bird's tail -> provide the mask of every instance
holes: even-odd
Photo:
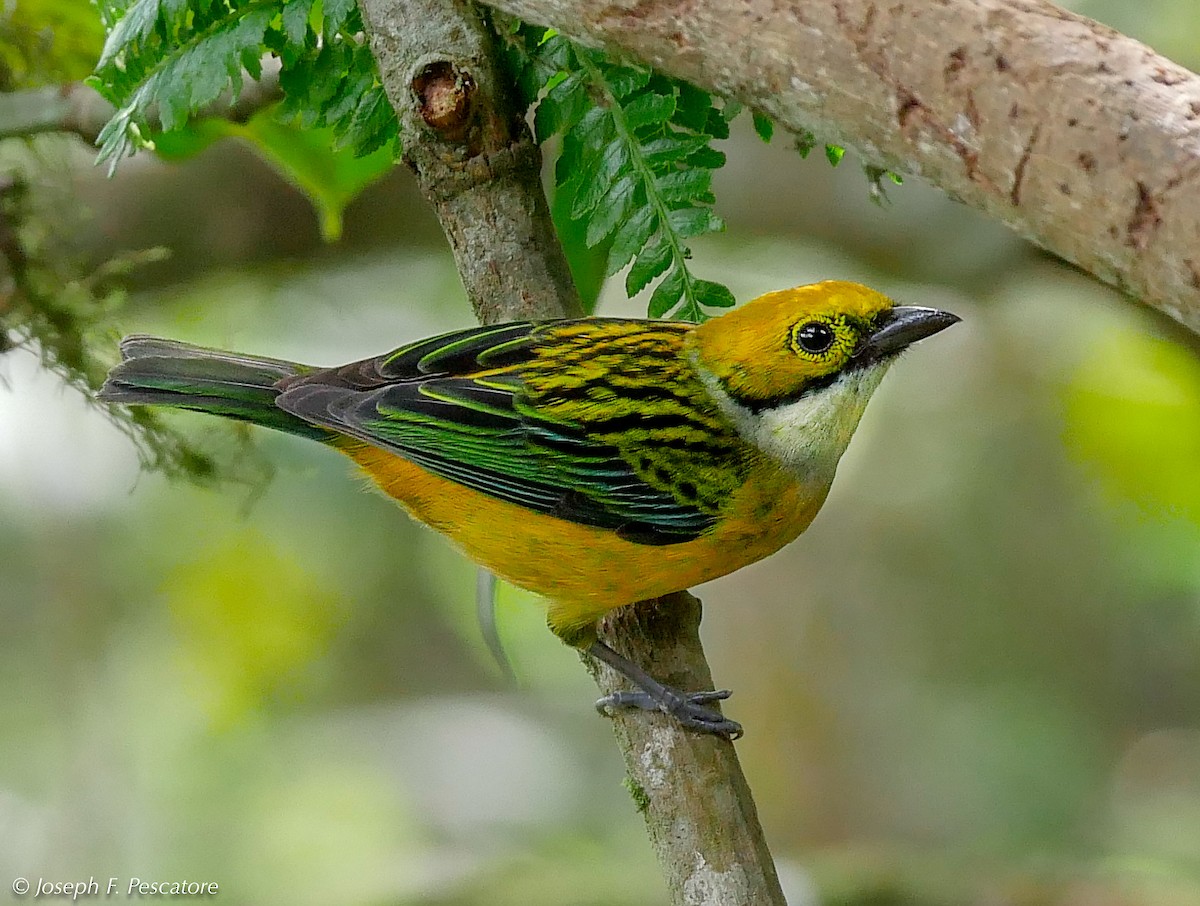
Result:
[[[277,408],[274,401],[280,391],[276,385],[283,379],[316,370],[310,367],[280,360],[242,355],[144,335],[125,337],[120,346],[123,361],[111,370],[98,396],[102,401],[136,405],[160,405],[194,410],[237,419],[320,440],[330,440],[331,433]]]

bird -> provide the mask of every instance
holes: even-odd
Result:
[[[937,308],[903,305],[859,283],[831,280],[768,293],[703,323],[606,317],[510,322],[458,330],[404,345],[389,353],[328,369],[142,335],[127,336],[98,397],[111,404],[166,406],[225,416],[323,442],[348,456],[417,520],[444,534],[482,567],[547,599],[547,624],[560,639],[611,665],[638,687],[599,700],[600,710],[635,707],[666,712],[690,729],[735,739],[742,728],[710,705],[730,695],[728,690],[688,692],[669,687],[598,639],[597,621],[617,608],[691,587],[766,558],[807,529],[827,498],[837,465],[884,374],[903,350],[961,320]]]

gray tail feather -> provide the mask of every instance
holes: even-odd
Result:
[[[330,433],[276,407],[275,400],[280,391],[276,384],[284,379],[316,370],[311,367],[276,359],[243,355],[145,335],[132,335],[119,344],[123,362],[111,370],[97,397],[104,402],[138,405],[160,405],[194,410],[242,420],[315,439],[328,440]]]

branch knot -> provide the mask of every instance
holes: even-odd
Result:
[[[494,152],[477,154],[460,161],[450,162],[436,174],[427,174],[424,168],[417,168],[422,190],[430,199],[442,202],[452,199],[472,189],[485,186],[494,181],[519,174],[536,179],[540,179],[541,155],[540,150],[525,134],[506,147]]]

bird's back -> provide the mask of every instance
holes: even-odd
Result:
[[[375,359],[286,380],[277,404],[289,413],[388,452],[467,489],[567,522],[599,527],[645,544],[664,545],[691,540],[713,524],[731,494],[743,481],[757,453],[731,427],[689,365],[682,346],[690,325],[617,319],[590,319],[473,329],[425,341]]]

